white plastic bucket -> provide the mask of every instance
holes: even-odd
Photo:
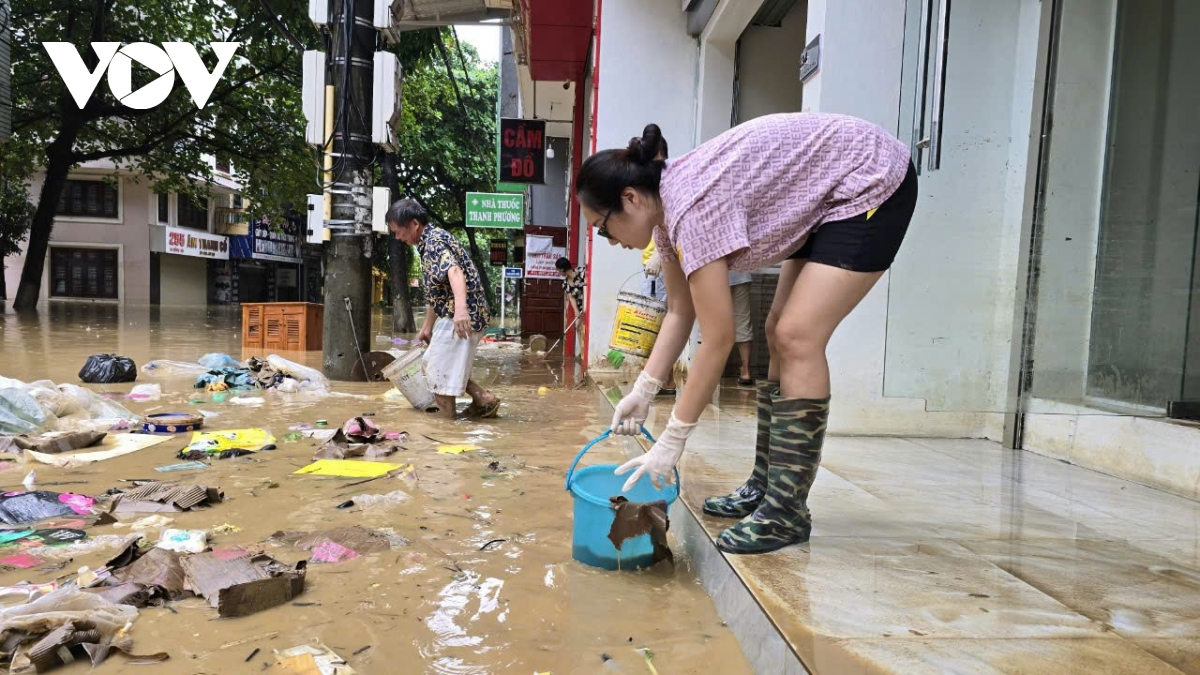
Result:
[[[424,347],[418,347],[408,351],[384,368],[381,372],[405,397],[415,409],[423,411],[436,407],[435,398],[427,383],[423,370],[423,363]]]

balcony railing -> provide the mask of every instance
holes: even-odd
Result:
[[[214,231],[219,234],[226,235],[245,235],[249,233],[247,214],[244,208],[216,207],[214,211]]]

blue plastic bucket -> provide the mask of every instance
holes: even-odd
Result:
[[[581,563],[608,570],[635,570],[650,566],[653,562],[653,545],[649,534],[643,535],[625,540],[618,550],[608,538],[615,516],[609,497],[621,495],[633,502],[650,502],[664,500],[669,507],[679,496],[679,473],[675,470],[675,483],[660,490],[654,485],[649,476],[642,476],[628,493],[620,492],[628,476],[617,476],[613,473],[620,465],[606,464],[589,466],[576,470],[578,463],[588,450],[611,435],[610,430],[585,445],[575,458],[567,475],[565,488],[572,493],[574,501],[573,542],[573,558]],[[643,428],[642,433],[653,442],[653,437]]]

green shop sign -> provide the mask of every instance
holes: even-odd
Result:
[[[524,225],[524,194],[478,193],[467,193],[465,213],[466,226],[478,228],[501,228],[522,229]]]

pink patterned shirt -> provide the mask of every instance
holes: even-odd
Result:
[[[800,249],[811,231],[823,223],[853,217],[878,207],[897,190],[909,168],[910,154],[906,146],[882,128],[855,117],[819,113],[794,113],[763,116],[739,125],[668,163],[662,175],[660,194],[664,209],[664,224],[655,229],[656,246],[665,259],[678,260],[687,276],[706,264],[725,257],[731,270],[745,271],[775,264]]]

